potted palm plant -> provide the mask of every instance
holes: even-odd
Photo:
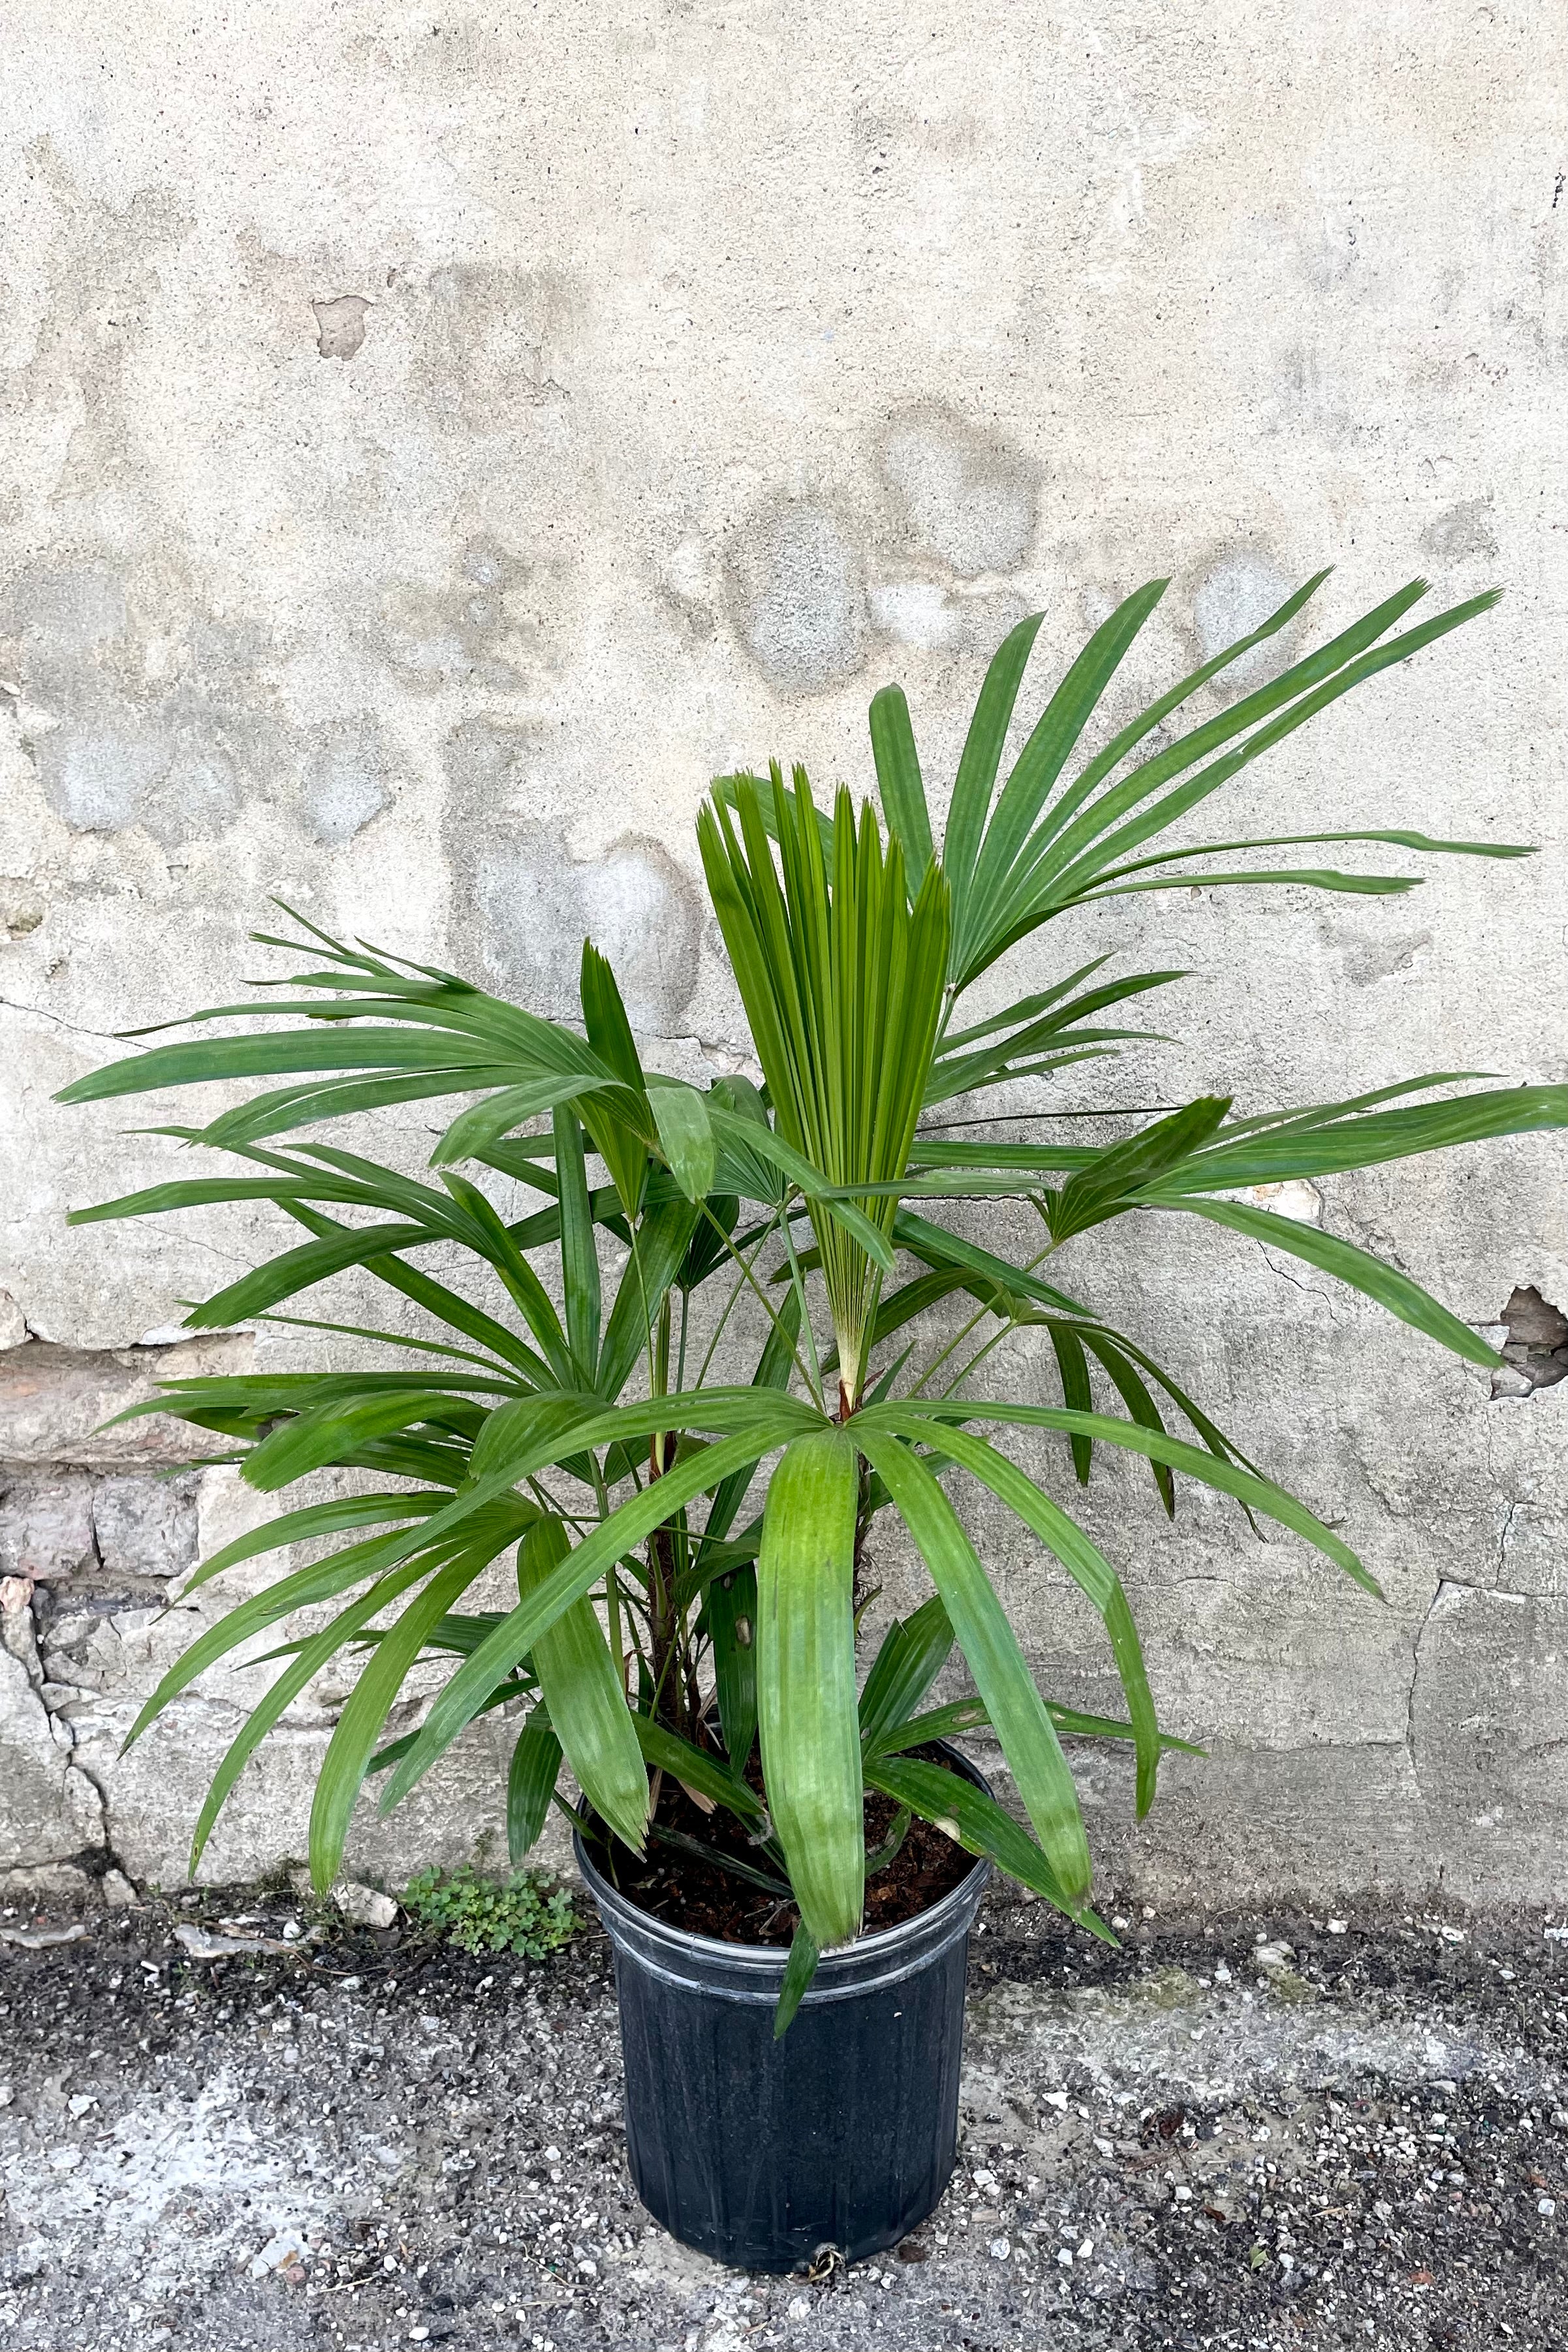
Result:
[[[396,1328],[317,1325],[368,1344],[345,1369],[171,1381],[153,1407],[191,1423],[263,1493],[331,1470],[336,1490],[224,1547],[195,1580],[290,1546],[310,1555],[195,1642],[146,1704],[135,1738],[216,1660],[305,1611],[319,1612],[230,1748],[195,1826],[192,1869],[245,1763],[299,1693],[346,1646],[364,1659],[319,1770],[309,1841],[315,1883],[330,1885],[366,1780],[394,1806],[487,1709],[516,1719],[506,1804],[512,1855],[530,1853],[570,1767],[580,1860],[617,1952],[633,2174],[648,2206],[675,2233],[728,2261],[782,2269],[832,2243],[852,2257],[894,2242],[934,2205],[952,2166],[965,1940],[989,1869],[1006,1872],[1096,1937],[1090,1856],[1064,1740],[1129,1742],[1142,1816],[1165,1748],[1122,1582],[1062,1498],[1008,1452],[1016,1433],[1056,1432],[1079,1483],[1100,1445],[1143,1457],[1165,1510],[1192,1478],[1294,1533],[1367,1591],[1376,1585],[1343,1539],[1258,1467],[1143,1348],[1065,1287],[1073,1240],[1115,1217],[1194,1215],[1311,1262],[1476,1364],[1498,1361],[1476,1333],[1407,1276],[1334,1235],[1237,1198],[1248,1189],[1568,1120],[1568,1088],[1421,1078],[1310,1108],[1247,1109],[1205,1096],[1096,1145],[1074,1140],[1074,1108],[988,1121],[952,1107],[1115,1051],[1117,1009],[1181,976],[1086,963],[983,1019],[962,1018],[965,992],[1009,950],[1076,907],[1196,883],[1399,892],[1413,879],[1234,858],[1333,841],[1508,857],[1519,848],[1384,830],[1173,845],[1178,822],[1321,708],[1483,610],[1485,596],[1402,629],[1419,582],[1185,732],[1166,724],[1203,687],[1294,620],[1321,579],[1085,753],[1084,738],[1164,582],[1131,595],[1068,668],[1005,777],[1001,759],[1038,619],[1013,630],[985,675],[937,849],[904,696],[885,688],[869,713],[880,803],[816,805],[805,772],[721,778],[698,821],[701,859],[763,1081],[684,1085],[644,1064],[608,964],[584,944],[579,1025],[549,1021],[450,974],[316,932],[267,942],[314,957],[284,995],[197,1014],[195,1038],[137,1052],[65,1090],[79,1105],[220,1078],[282,1079],[180,1139],[244,1163],[77,1213],[109,1219],[229,1201],[274,1202],[304,1235],[192,1310],[193,1329],[265,1318],[351,1267],[400,1295]],[[1126,1700],[1122,1718],[1089,1717],[1043,1696],[963,1520],[964,1482],[987,1489],[1065,1569],[1100,1613]],[[422,1174],[389,1167],[320,1137],[340,1117],[461,1097]],[[865,1544],[881,1514],[900,1521],[932,1589],[870,1643]],[[1047,1334],[1059,1395],[1016,1397],[981,1369],[1021,1328]],[[984,1727],[1002,1750],[1018,1804],[1005,1808],[951,1742]],[[986,1247],[965,1202],[1026,1202],[1033,1244]],[[451,1670],[420,1721],[388,1736],[410,1669],[435,1656]],[[497,1560],[515,1561],[515,1603],[464,1611],[465,1595]],[[955,1647],[968,1695],[930,1703]]]

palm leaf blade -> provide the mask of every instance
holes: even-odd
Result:
[[[865,1863],[860,1748],[857,1729],[851,1593],[858,1487],[854,1450],[843,1433],[829,1431],[794,1441],[773,1475],[757,1566],[756,1692],[763,1778],[803,1921],[819,1948],[842,1943],[859,1931]]]

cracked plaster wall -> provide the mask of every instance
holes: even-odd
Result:
[[[1420,0],[1343,34],[1337,6],[941,10],[816,13],[694,1],[501,15],[284,5],[245,21],[39,3],[15,19],[0,166],[0,1862],[34,1869],[72,1853],[172,1879],[213,1761],[268,1669],[238,1664],[117,1762],[137,1702],[212,1602],[162,1602],[253,1503],[222,1470],[162,1485],[153,1424],[106,1457],[100,1406],[144,1388],[187,1299],[226,1279],[263,1229],[234,1215],[66,1231],[64,1208],[154,1179],[173,1148],[48,1097],[113,1049],[109,1033],[238,993],[268,896],[563,1011],[584,927],[615,956],[648,1054],[687,1076],[735,1065],[739,1015],[700,896],[690,825],[707,777],[775,751],[863,781],[865,703],[889,676],[909,688],[928,773],[945,790],[984,656],[1020,614],[1044,609],[1033,698],[1118,594],[1155,571],[1173,580],[1133,670],[1152,688],[1331,561],[1331,622],[1419,569],[1448,597],[1502,582],[1502,612],[1298,735],[1231,794],[1239,832],[1376,822],[1542,844],[1528,866],[1436,866],[1419,896],[1397,902],[1196,891],[1092,910],[1015,956],[1017,992],[1109,949],[1194,971],[1165,1010],[1179,1042],[1097,1067],[1078,1097],[1138,1103],[1225,1086],[1253,1108],[1449,1067],[1563,1080],[1568,913],[1562,850],[1563,171],[1555,26],[1538,7]],[[1361,1549],[1389,1596],[1380,1609],[1286,1541],[1261,1546],[1220,1506],[1189,1495],[1173,1529],[1131,1474],[1099,1469],[1085,1513],[1132,1589],[1163,1715],[1213,1754],[1169,1768],[1161,1808],[1134,1836],[1120,1766],[1083,1765],[1102,1851],[1152,1889],[1431,1885],[1478,1896],[1557,1893],[1567,1820],[1568,1383],[1506,1394],[1304,1267],[1216,1233],[1129,1222],[1080,1245],[1079,1282]],[[1293,1207],[1406,1265],[1477,1326],[1494,1328],[1516,1288],[1568,1303],[1561,1150],[1531,1139],[1329,1183]],[[320,1685],[242,1784],[211,1850],[214,1876],[300,1850],[310,1778],[342,1694]],[[1030,1549],[980,1509],[997,1573],[1053,1688],[1096,1704],[1111,1693],[1082,1609]],[[412,1815],[359,1833],[359,1864],[393,1872],[495,1824],[496,1720]],[[293,1363],[299,1343],[268,1331],[210,1345]],[[373,1149],[417,1150],[382,1121]],[[353,1318],[347,1281],[319,1309]]]

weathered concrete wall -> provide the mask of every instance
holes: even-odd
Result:
[[[1407,0],[1355,24],[1332,4],[786,10],[754,0],[479,12],[284,5],[235,16],[38,1],[11,16],[0,204],[0,872],[5,1383],[0,1861],[112,1851],[134,1874],[174,1876],[205,1777],[265,1669],[211,1682],[123,1765],[113,1757],[140,1696],[203,1611],[151,1621],[171,1579],[247,1505],[226,1472],[157,1486],[151,1453],[95,1452],[96,1399],[136,1391],[154,1345],[264,1229],[217,1216],[67,1233],[63,1209],[168,1170],[174,1147],[48,1101],[124,1028],[238,992],[267,894],[563,1011],[584,927],[613,955],[650,1053],[691,1074],[731,1063],[738,1013],[699,894],[690,824],[710,773],[774,751],[865,780],[864,705],[890,675],[908,685],[931,774],[948,777],[984,655],[1016,614],[1045,608],[1034,696],[1114,595],[1157,571],[1174,580],[1135,667],[1152,688],[1330,560],[1331,621],[1419,569],[1447,596],[1501,581],[1502,611],[1331,714],[1233,791],[1228,831],[1399,822],[1545,845],[1529,866],[1447,866],[1403,902],[1198,891],[1097,910],[1027,945],[1009,971],[1020,989],[1109,947],[1195,971],[1170,1012],[1182,1040],[1106,1066],[1083,1098],[1140,1103],[1223,1085],[1257,1108],[1445,1067],[1565,1078],[1562,755],[1563,195],[1557,22],[1528,1]],[[1566,1384],[1504,1394],[1291,1260],[1180,1225],[1119,1227],[1081,1252],[1097,1296],[1361,1547],[1389,1591],[1384,1610],[1199,1499],[1167,1531],[1145,1486],[1102,1473],[1088,1508],[1134,1590],[1163,1713],[1214,1746],[1132,1842],[1120,1776],[1089,1776],[1110,1853],[1152,1885],[1448,1884],[1465,1894],[1554,1892],[1568,1820]],[[1494,1327],[1516,1288],[1568,1306],[1561,1147],[1536,1139],[1327,1185],[1300,1206],[1405,1262],[1475,1324]],[[300,1850],[308,1778],[342,1696],[334,1685],[295,1712],[212,1848],[215,1874]],[[358,1860],[388,1870],[495,1820],[494,1750],[482,1743],[400,1827],[366,1833]],[[1062,1695],[1108,1695],[1081,1610],[1016,1545],[1003,1580]],[[271,1333],[213,1347],[290,1358]]]

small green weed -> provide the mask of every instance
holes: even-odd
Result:
[[[404,1906],[415,1919],[459,1948],[474,1953],[504,1952],[540,1960],[567,1942],[581,1924],[567,1891],[527,1872],[515,1872],[506,1878],[486,1877],[466,1864],[447,1874],[432,1867],[411,1879],[403,1896]]]

